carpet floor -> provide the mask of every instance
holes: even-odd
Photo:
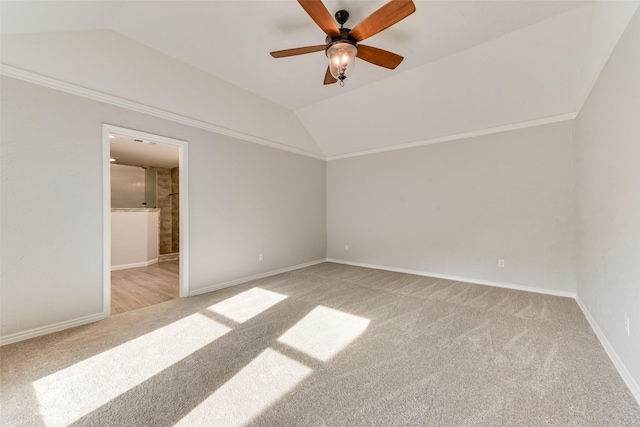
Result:
[[[196,297],[175,300],[110,317],[100,322],[1,347],[1,426],[239,426],[243,425],[280,426],[640,426],[640,408],[607,356],[576,302],[572,299],[330,263],[324,263]]]

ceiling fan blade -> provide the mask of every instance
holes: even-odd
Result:
[[[331,75],[329,67],[327,67],[327,70],[325,74],[324,81],[324,85],[333,84],[337,82],[338,80],[336,79]]]
[[[326,50],[326,45],[316,45],[314,46],[309,46],[289,49],[271,52],[270,53],[272,57],[277,58],[287,57],[292,56],[310,53],[320,51]]]
[[[413,13],[416,9],[414,3],[410,0],[392,0],[374,12],[354,27],[349,34],[357,40],[358,42],[370,37],[395,24]]]
[[[333,18],[324,5],[321,0],[298,0],[298,2],[312,19],[328,36],[333,37],[340,36],[340,32]]]
[[[401,56],[391,52],[381,49],[369,46],[358,44],[358,50],[357,57],[363,60],[382,67],[390,69],[394,69],[401,63],[404,58]]]

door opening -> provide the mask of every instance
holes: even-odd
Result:
[[[128,311],[174,298],[188,296],[188,227],[187,142],[139,131],[103,124],[103,216],[104,240],[103,313],[105,317],[124,311]]]

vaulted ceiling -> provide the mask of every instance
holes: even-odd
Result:
[[[37,50],[56,46],[60,57],[74,58],[76,72],[91,72],[91,64],[82,64],[81,51],[72,51],[70,37],[95,41],[93,45],[107,56],[110,43],[114,52],[122,51],[124,45],[138,43],[227,83],[225,91],[243,90],[264,99],[264,110],[286,110],[297,123],[266,130],[259,137],[329,157],[430,140],[521,123],[564,116],[577,112],[638,4],[631,2],[555,1],[416,1],[416,12],[393,27],[368,39],[366,44],[393,51],[406,58],[393,72],[359,60],[345,87],[321,84],[327,63],[323,52],[280,59],[271,58],[269,51],[324,43],[324,34],[295,1],[262,1],[120,1],[58,2],[2,1],[3,63],[60,78],[53,63],[36,67],[28,55],[45,56]],[[347,26],[353,26],[387,1],[327,0],[325,4],[331,13],[346,8],[351,16]],[[124,63],[116,57],[118,74],[109,80],[72,82],[104,91],[107,85],[127,87],[126,74],[143,65],[134,61]],[[184,110],[183,114],[242,131],[244,125],[221,113],[210,119]],[[63,45],[59,34],[72,34]],[[110,30],[116,37],[95,30]],[[247,105],[256,103],[247,94]]]

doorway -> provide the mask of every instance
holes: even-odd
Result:
[[[118,313],[165,301],[171,298],[188,296],[188,223],[187,142],[153,134],[111,125],[103,124],[103,216],[104,240],[103,313],[105,317]]]

